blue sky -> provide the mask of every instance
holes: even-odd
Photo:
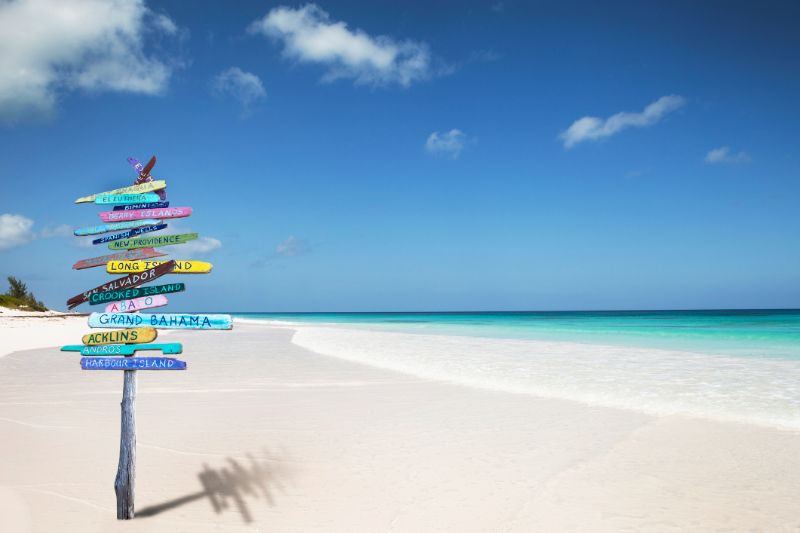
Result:
[[[72,262],[104,253],[105,247],[81,247],[66,229],[99,223],[96,206],[72,203],[76,197],[130,184],[135,177],[125,158],[159,156],[153,175],[168,182],[171,205],[195,207],[195,215],[167,229],[200,231],[204,240],[175,249],[172,257],[206,259],[216,265],[211,275],[179,278],[189,286],[169,309],[254,311],[496,310],[800,307],[800,164],[796,126],[800,121],[800,36],[795,30],[800,8],[788,2],[620,2],[608,7],[578,2],[320,2],[316,4],[259,2],[118,2],[102,4],[19,0],[0,6],[0,152],[4,167],[0,205],[0,274],[21,276],[47,304],[60,309],[67,298],[108,278],[101,269],[72,271]]]

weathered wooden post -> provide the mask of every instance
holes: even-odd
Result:
[[[135,420],[136,408],[137,375],[135,370],[124,370],[124,376],[123,395],[121,403],[121,421],[120,450],[118,468],[114,485],[117,503],[117,519],[125,520],[134,518],[135,512],[135,481],[136,459],[136,425]]]
[[[136,423],[137,370],[186,370],[187,363],[172,357],[138,357],[136,351],[161,351],[163,355],[181,354],[181,343],[151,344],[159,336],[156,328],[208,330],[232,329],[231,315],[213,314],[146,314],[139,311],[168,305],[166,295],[184,291],[185,284],[144,285],[169,274],[204,274],[212,271],[213,265],[204,261],[184,260],[150,260],[168,255],[154,248],[185,243],[198,238],[197,233],[150,236],[139,236],[165,229],[167,225],[164,220],[191,216],[193,211],[191,207],[170,207],[165,194],[166,181],[153,179],[149,173],[156,161],[154,156],[145,167],[131,157],[129,161],[139,173],[135,185],[78,198],[75,202],[114,206],[113,210],[98,213],[105,223],[73,230],[76,236],[97,235],[126,230],[121,233],[102,236],[92,241],[93,245],[106,244],[113,253],[78,261],[72,267],[77,270],[105,266],[108,274],[127,274],[69,298],[66,305],[70,310],[84,303],[91,305],[107,304],[104,313],[90,313],[87,324],[92,328],[125,328],[112,331],[93,332],[83,336],[81,345],[63,345],[62,351],[81,352],[81,369],[86,370],[124,370],[121,412],[119,460],[114,485],[117,507],[117,520],[127,520],[135,518]]]

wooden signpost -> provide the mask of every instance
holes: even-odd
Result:
[[[157,330],[152,327],[138,327],[111,331],[95,332],[83,336],[82,339],[83,344],[88,345],[113,344],[126,344],[147,343],[151,342],[157,338]]]
[[[159,295],[154,296],[147,296],[138,298],[119,301],[108,304],[105,309],[105,313],[126,313],[164,306],[168,304],[167,296]]]
[[[117,234],[104,236],[93,240],[91,244],[95,245],[122,239],[126,239],[140,235],[157,231],[167,228],[168,224],[157,224],[159,225],[145,226],[136,228]]]
[[[145,226],[161,224],[163,220],[157,219],[144,219],[140,220],[110,223],[86,227],[76,229],[73,233],[77,236],[86,236],[105,233],[114,231],[123,230]]]
[[[138,204],[155,202],[159,202],[159,196],[155,193],[144,193],[140,194],[118,194],[100,195],[95,198],[95,203],[100,205],[115,204]]]
[[[161,219],[182,218],[191,216],[192,212],[192,207],[166,207],[164,208],[150,208],[131,210],[104,211],[99,213],[100,218],[105,222],[111,222],[126,221],[148,219]]]
[[[89,300],[92,293],[101,293],[120,290],[130,288],[134,288],[154,280],[172,271],[176,265],[174,261],[169,261],[165,263],[140,273],[136,273],[117,279],[84,292],[71,298],[67,302],[68,308],[71,309]]]
[[[113,208],[114,211],[118,211],[144,209],[149,209],[162,208],[169,207],[169,201],[157,201],[158,197],[156,195],[156,200],[148,203],[143,203],[120,205],[115,205]]]
[[[168,255],[157,251],[152,248],[140,248],[82,260],[73,264],[72,268],[77,270],[102,266],[113,260],[133,260],[146,259]]]
[[[150,173],[156,161],[155,156],[144,166],[133,158],[127,159],[138,173],[134,185],[79,198],[74,202],[113,206],[112,210],[99,213],[105,224],[76,230],[75,235],[92,235],[120,230],[124,232],[95,239],[94,244],[107,243],[112,253],[79,261],[72,268],[79,270],[105,265],[107,272],[127,274],[67,299],[69,310],[87,302],[93,305],[106,304],[105,313],[90,313],[88,325],[94,328],[126,328],[111,330],[98,330],[83,336],[81,345],[63,345],[62,351],[79,352],[82,356],[80,363],[83,370],[118,370],[124,373],[121,410],[120,455],[114,486],[117,503],[117,518],[124,520],[135,518],[136,429],[135,424],[135,404],[138,370],[186,370],[186,362],[170,357],[137,357],[137,353],[143,351],[161,351],[161,355],[182,354],[182,345],[178,343],[151,343],[159,336],[156,328],[190,330],[219,330],[233,328],[231,315],[172,313],[139,313],[140,310],[160,307],[168,304],[166,294],[183,292],[186,288],[183,283],[144,285],[170,273],[208,273],[213,265],[202,261],[149,260],[168,255],[154,248],[184,243],[199,238],[197,233],[135,237],[142,234],[161,230],[167,226],[161,220],[190,216],[192,207],[170,208],[166,196],[166,181],[154,180]]]
[[[74,203],[81,203],[94,202],[98,196],[103,196],[125,194],[138,194],[150,192],[165,188],[166,186],[166,182],[162,180],[158,180],[149,182],[98,193],[76,199]]]
[[[124,260],[120,261],[111,261],[107,263],[106,268],[107,272],[117,274],[136,272],[140,272],[166,262],[161,260],[141,260],[129,261]],[[171,272],[174,274],[192,274],[209,273],[213,267],[211,263],[202,261],[186,260],[176,260],[176,268]]]
[[[178,234],[129,239],[125,239],[113,242],[108,245],[108,249],[119,250],[141,248],[150,248],[154,247],[181,244],[198,238],[198,233],[188,233],[186,234]]]
[[[109,302],[155,295],[181,292],[185,290],[185,285],[182,283],[172,283],[168,284],[133,288],[92,293],[89,297],[89,301],[90,305],[96,305]]]
[[[123,355],[132,355],[139,351],[161,351],[164,355],[182,353],[182,345],[179,343],[166,343],[164,344],[116,344],[94,345],[67,345],[62,347],[61,351],[79,352],[85,356],[91,356],[98,355],[102,356]]]

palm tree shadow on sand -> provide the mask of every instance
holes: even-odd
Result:
[[[135,513],[136,518],[154,516],[200,499],[208,498],[213,510],[218,514],[235,507],[246,524],[252,522],[252,515],[245,498],[264,499],[271,506],[275,505],[274,490],[284,491],[284,482],[291,474],[291,468],[279,458],[265,450],[264,455],[265,459],[259,462],[251,453],[246,455],[247,461],[242,461],[228,457],[224,466],[212,468],[204,462],[203,468],[197,475],[202,490],[158,504],[145,507]]]

